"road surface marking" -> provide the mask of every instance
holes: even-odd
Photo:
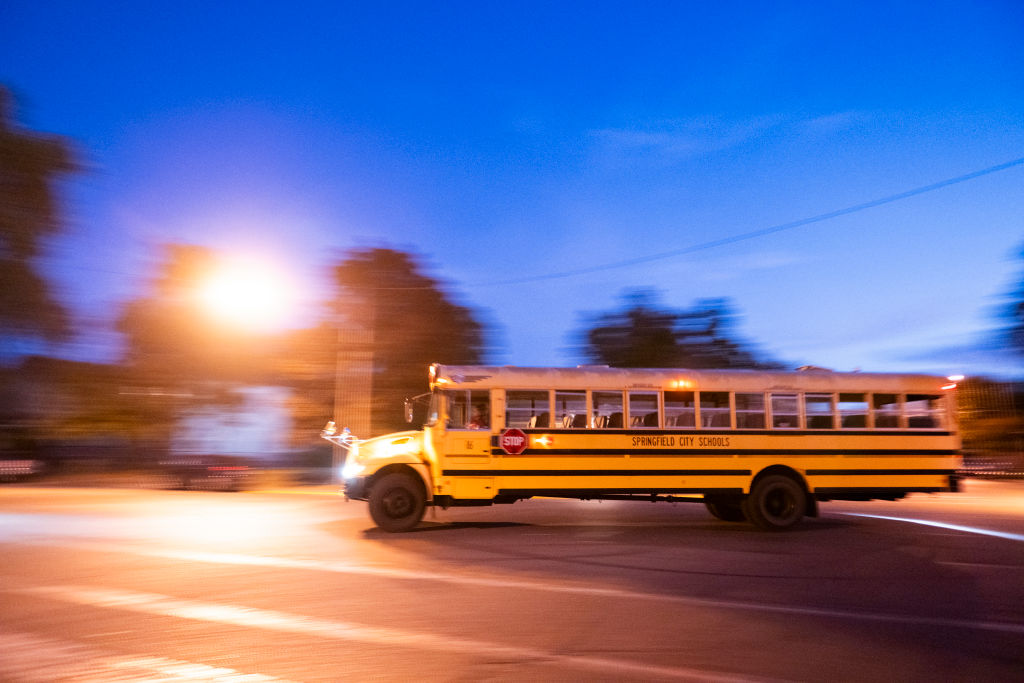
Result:
[[[885,623],[897,623],[918,626],[939,626],[1019,634],[1024,634],[1024,624],[919,616],[874,612],[859,612],[811,607],[797,607],[784,605],[636,592],[622,589],[513,579],[488,578],[424,571],[417,571],[333,561],[327,561],[225,553],[164,550],[80,543],[58,545],[96,552],[117,552],[136,555],[202,563],[254,566],[362,575],[414,581],[433,581],[490,588],[540,591],[619,599],[634,599],[717,609],[724,609]]]
[[[323,638],[382,646],[407,647],[474,657],[510,659],[525,662],[558,664],[568,667],[598,671],[607,674],[611,672],[692,681],[740,681],[763,680],[705,670],[647,664],[616,659],[568,654],[490,642],[457,638],[452,636],[322,619],[270,610],[189,600],[157,594],[78,586],[43,586],[14,590],[20,593],[38,595],[51,599],[95,607],[127,610],[133,612],[277,631]]]
[[[919,519],[861,513],[841,512],[845,515],[911,523],[957,531],[990,536],[1017,541],[1024,541],[1024,535],[998,531],[975,527],[945,523],[936,521]]]
[[[212,683],[257,683],[280,682],[285,680],[260,674],[245,674],[233,669],[161,657],[123,655],[69,641],[49,639],[27,633],[0,633],[0,680],[48,683],[57,680],[79,683],[104,683],[148,681],[204,681]]]

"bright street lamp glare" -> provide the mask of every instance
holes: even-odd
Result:
[[[281,275],[265,264],[247,261],[223,264],[215,269],[199,287],[199,299],[207,314],[218,320],[254,331],[270,331],[283,325],[289,312],[292,296],[292,288]]]

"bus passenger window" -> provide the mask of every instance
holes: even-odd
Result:
[[[731,428],[729,392],[705,392],[701,391],[699,395],[700,413],[702,425],[706,428]]]
[[[468,421],[470,416],[469,414],[468,391],[463,391],[452,390],[444,392],[446,399],[447,428],[452,429],[463,429]]]
[[[807,429],[835,429],[835,424],[833,410],[833,398],[831,394],[805,394],[805,410]]]
[[[446,398],[447,416],[447,428],[452,429],[485,429],[489,428],[490,408],[489,392],[485,390],[471,391],[453,390],[443,392]]]
[[[658,398],[657,394],[649,392],[629,392],[629,427],[658,426]],[[646,417],[653,414],[653,424],[647,424]]]
[[[765,420],[765,401],[764,394],[756,393],[735,393],[736,420],[737,428],[742,429],[764,429],[766,425]]]
[[[900,405],[900,396],[896,394],[873,394],[872,397],[874,424],[875,429],[898,429],[900,425],[901,406]]]
[[[594,428],[607,428],[611,426],[611,420],[612,416],[617,416],[618,427],[622,428],[623,400],[623,392],[593,391],[592,396],[593,424]]]
[[[771,394],[771,403],[772,427],[776,429],[796,429],[800,427],[799,416],[799,409],[798,398],[796,394]]]
[[[563,428],[585,428],[588,423],[586,391],[582,390],[563,390],[555,392],[555,414]]]
[[[838,406],[840,417],[840,426],[844,429],[862,429],[867,427],[868,404],[865,394],[857,393],[840,393]]]
[[[524,428],[550,428],[550,417],[549,392],[540,390],[526,390],[522,391],[506,391],[506,414],[505,423],[507,427]]]
[[[942,397],[938,395],[909,394],[906,398],[905,409],[908,428],[936,428],[942,426]]]
[[[664,406],[665,426],[692,428],[696,426],[695,418],[696,410],[695,396],[693,391],[665,391],[664,396]]]

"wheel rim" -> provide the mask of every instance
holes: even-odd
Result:
[[[792,491],[788,487],[781,485],[771,487],[763,496],[762,510],[765,516],[774,521],[787,521],[795,515],[798,505]]]
[[[393,519],[399,519],[407,516],[413,512],[414,508],[414,501],[410,492],[403,488],[392,488],[382,498],[381,503],[383,512],[389,517]]]

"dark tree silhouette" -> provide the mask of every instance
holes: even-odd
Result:
[[[596,316],[582,333],[582,355],[590,362],[618,367],[742,368],[780,369],[782,364],[761,357],[753,346],[739,339],[735,330],[737,315],[728,299],[721,298],[699,300],[691,309],[676,311],[661,308],[656,294],[648,289],[625,293],[621,309]]]
[[[54,297],[49,287],[37,271],[37,261],[47,240],[59,232],[62,226],[54,185],[59,175],[75,170],[68,141],[56,136],[39,134],[20,127],[13,119],[13,99],[8,90],[0,84],[0,335],[7,337],[59,341],[68,337],[70,329],[67,311]]]
[[[335,270],[336,280],[341,289],[338,303],[341,320],[341,356],[360,355],[360,362],[370,367],[368,386],[360,389],[371,402],[369,432],[376,434],[407,428],[403,414],[403,399],[427,391],[427,371],[430,363],[473,364],[481,362],[485,351],[485,329],[470,309],[453,302],[439,282],[421,273],[421,268],[415,257],[404,252],[386,248],[353,250]]]
[[[1024,275],[1022,275],[1014,288],[1007,297],[1008,301],[1002,308],[1001,315],[1003,322],[1002,334],[1003,338],[1002,343],[1009,349],[1020,356],[1024,356]],[[1018,258],[1024,259],[1024,247],[1018,254]]]
[[[621,310],[599,315],[591,328],[585,332],[584,354],[591,361],[616,367],[672,367],[677,363],[679,356],[679,346],[676,335],[677,313],[658,309],[655,295],[649,291],[634,291],[623,296],[625,305]]]

